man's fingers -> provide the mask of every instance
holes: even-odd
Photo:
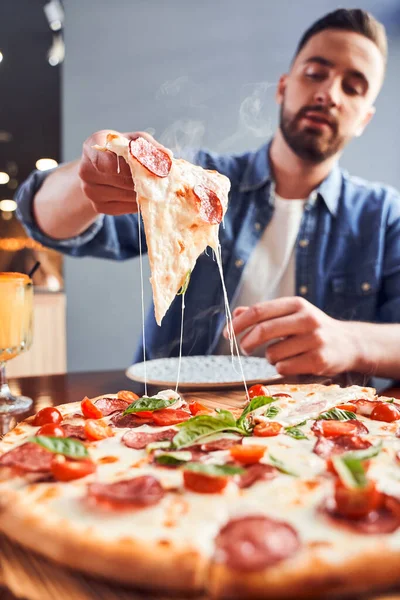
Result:
[[[317,350],[313,350],[285,360],[277,362],[275,366],[278,372],[279,373],[284,376],[305,374],[314,375],[328,375],[330,374],[327,363],[325,362],[321,353]]]
[[[310,332],[310,323],[307,313],[303,313],[299,312],[278,318],[264,321],[255,325],[241,340],[240,345],[243,351],[247,353],[251,353],[259,346],[274,339],[306,334]]]
[[[266,352],[266,356],[269,362],[274,365],[279,362],[315,349],[318,347],[318,342],[315,335],[312,333],[307,333],[305,334],[292,336],[270,345]]]
[[[236,334],[239,334],[250,327],[267,320],[282,317],[297,312],[305,307],[306,301],[301,298],[295,297],[287,297],[256,304],[250,307],[245,311],[234,319],[233,326]]]

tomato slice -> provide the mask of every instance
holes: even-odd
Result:
[[[108,437],[112,437],[114,435],[112,430],[104,421],[89,419],[85,421],[84,429],[87,439],[92,441],[104,439]]]
[[[248,390],[248,394],[250,399],[251,399],[258,396],[267,396],[269,395],[268,390],[266,386],[259,384],[258,384],[251,386]]]
[[[191,418],[193,416],[186,411],[181,409],[162,409],[156,411],[152,413],[152,417],[155,424],[161,426],[178,424]]]
[[[214,414],[214,410],[196,401],[194,401],[189,403],[189,409],[192,415],[203,414]]]
[[[184,486],[188,489],[195,492],[204,494],[215,493],[220,493],[227,485],[228,481],[228,477],[216,477],[188,470],[183,471]]]
[[[53,407],[47,407],[40,410],[36,415],[33,421],[33,426],[41,426],[52,423],[59,424],[61,423],[63,419],[62,415],[59,410]]]
[[[270,437],[275,436],[281,433],[284,427],[278,422],[270,421],[272,422],[260,422],[255,426],[253,431],[253,435],[259,437]]]
[[[96,464],[90,460],[74,460],[66,459],[66,457],[61,455],[56,455],[53,459],[51,465],[51,472],[56,480],[66,482],[81,478],[93,473],[96,471]]]
[[[134,402],[139,399],[139,396],[135,393],[131,391],[127,390],[120,390],[117,395],[118,399],[124,400],[130,403],[130,404]]]
[[[133,414],[139,418],[143,418],[145,419],[152,418],[153,414],[153,411],[139,411],[141,412],[137,412]]]
[[[231,456],[236,460],[242,464],[251,464],[258,463],[264,455],[266,450],[266,446],[254,445],[242,445],[238,444],[233,446],[229,449]]]
[[[36,435],[41,436],[66,437],[64,431],[60,425],[56,423],[48,423],[44,425],[37,431]]]
[[[389,403],[382,402],[382,403],[376,405],[372,412],[370,416],[371,419],[381,421],[388,422],[392,422],[400,419],[400,412],[398,408]]]
[[[94,419],[99,419],[103,417],[103,415],[102,411],[98,408],[96,406],[88,397],[85,397],[81,402],[81,409],[83,414],[85,418]]]
[[[357,423],[351,423],[348,421],[324,420],[320,424],[321,430],[323,435],[328,438],[335,437],[342,435],[356,435],[358,432]]]
[[[357,408],[355,404],[347,403],[346,404],[342,404],[337,406],[336,408],[343,410],[352,412],[356,413],[357,412]]]
[[[383,494],[377,489],[374,481],[369,481],[365,488],[348,488],[338,479],[335,483],[335,491],[336,513],[341,516],[352,518],[361,518],[366,516],[371,512],[377,509],[382,505],[384,498]]]

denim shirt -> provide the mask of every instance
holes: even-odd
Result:
[[[376,322],[400,322],[400,196],[393,188],[351,177],[336,164],[325,180],[311,195],[306,204],[296,244],[296,294],[303,297],[336,319]],[[272,179],[268,156],[269,143],[255,152],[223,156],[203,150],[198,151],[193,161],[201,166],[221,172],[231,179],[229,207],[220,230],[223,267],[229,301],[233,301],[249,256],[268,225],[274,211]],[[137,216],[133,214],[114,217],[103,215],[81,235],[67,240],[55,240],[44,235],[35,223],[32,213],[32,198],[48,174],[34,171],[17,191],[18,215],[30,235],[43,244],[71,256],[79,257],[88,256],[121,260],[135,257],[139,254]],[[214,353],[225,321],[222,289],[217,265],[209,250],[200,256],[193,271],[185,298],[183,355],[201,355]],[[182,297],[176,296],[160,327],[155,322],[153,306],[149,310],[146,320],[146,354],[149,359],[178,355],[179,347]],[[143,360],[141,343],[136,352],[135,361]],[[144,235],[142,248],[146,249]]]

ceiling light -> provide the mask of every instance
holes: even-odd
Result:
[[[10,179],[9,175],[5,172],[0,172],[0,184],[6,184],[8,183]]]
[[[58,162],[56,160],[49,158],[41,158],[36,161],[36,168],[41,171],[45,171],[53,168],[58,166]]]
[[[10,199],[5,199],[0,201],[0,210],[6,212],[11,212],[15,211],[17,207],[17,203],[14,200]]]
[[[58,31],[62,29],[64,18],[64,11],[61,2],[58,0],[50,0],[43,8],[48,22],[50,27],[54,31]]]
[[[0,50],[0,64],[3,60],[3,54]]]
[[[60,32],[53,34],[53,42],[47,54],[48,63],[52,66],[56,66],[60,64],[64,61],[65,55],[65,44],[62,35]]]

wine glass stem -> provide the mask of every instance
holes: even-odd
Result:
[[[0,401],[2,399],[1,398],[5,398],[9,399],[11,396],[11,392],[7,381],[5,367],[6,362],[0,362]]]

